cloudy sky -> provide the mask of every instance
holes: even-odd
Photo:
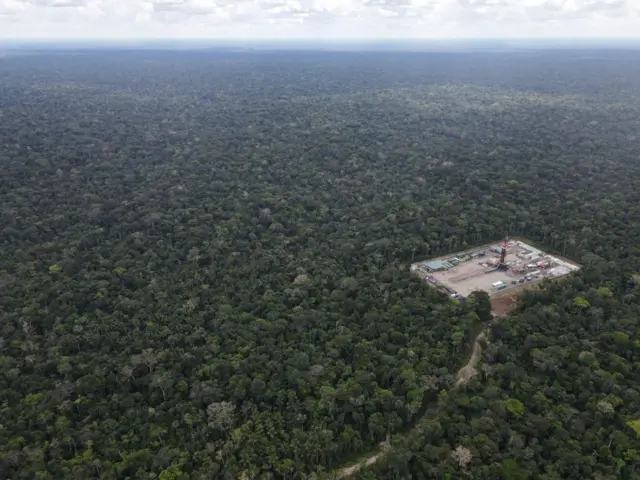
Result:
[[[330,39],[509,37],[637,37],[640,33],[640,0],[0,0],[0,38],[10,39],[31,38],[45,39],[92,38],[217,38],[240,39],[263,38],[281,39],[289,38]]]

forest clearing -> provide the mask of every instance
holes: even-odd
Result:
[[[522,239],[504,239],[500,244],[490,244],[411,264],[411,272],[425,280],[427,284],[449,294],[452,298],[463,299],[474,291],[482,290],[488,293],[491,298],[511,294],[514,299],[516,293],[542,282],[546,279],[559,279],[579,271],[581,267],[575,262],[545,252]],[[495,313],[506,314],[514,304],[504,299],[495,303],[499,310]]]
[[[516,308],[518,296],[523,292],[521,290],[517,292],[507,292],[503,294],[491,297],[492,310],[497,316],[502,316],[507,314]]]

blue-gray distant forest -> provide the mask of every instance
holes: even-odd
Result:
[[[640,479],[640,83],[640,51],[595,49],[473,53],[153,51],[7,51],[0,60],[0,479],[302,479],[335,477],[390,438],[392,447],[382,459],[350,476],[365,479]],[[584,264],[581,273],[524,294],[513,314],[492,324],[486,294],[478,293],[465,302],[453,301],[407,273],[409,262],[501,239],[506,235],[527,237],[541,247]],[[477,375],[465,387],[453,388],[456,373],[469,357],[471,339],[485,327],[488,333]]]

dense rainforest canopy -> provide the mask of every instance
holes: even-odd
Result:
[[[640,479],[640,143],[640,51],[551,50],[524,52],[446,53],[86,51],[6,54],[0,61],[0,479],[292,479],[337,477],[346,466],[391,441],[385,457],[351,475],[356,478]],[[462,304],[430,289],[407,272],[409,262],[502,238],[506,234],[524,236],[550,250],[584,263],[581,273],[525,294],[514,314],[490,323],[481,295]],[[455,375],[468,356],[471,339],[484,328],[488,330],[477,375],[466,385],[454,389]]]

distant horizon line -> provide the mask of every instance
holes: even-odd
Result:
[[[237,51],[251,53],[276,51],[299,52],[305,51],[332,52],[450,52],[509,52],[571,50],[617,50],[640,51],[640,37],[471,37],[465,38],[453,37],[431,38],[383,38],[379,39],[355,38],[335,39],[323,38],[318,39],[304,38],[227,39],[221,38],[121,38],[117,39],[89,38],[49,39],[0,39],[0,59],[3,52],[20,52],[106,51],[110,50],[133,51],[165,51],[169,52],[206,51]]]
[[[308,38],[304,37],[272,38],[225,38],[203,37],[139,37],[105,38],[101,37],[63,38],[0,38],[0,44],[5,43],[111,43],[135,42],[140,43],[163,42],[235,43],[287,43],[291,42],[310,43],[363,43],[414,42],[426,43],[449,42],[472,42],[477,41],[481,42],[494,41],[536,42],[567,41],[608,42],[640,42],[640,36],[628,37],[553,36],[548,37],[419,37],[359,38],[354,37],[338,38]]]

